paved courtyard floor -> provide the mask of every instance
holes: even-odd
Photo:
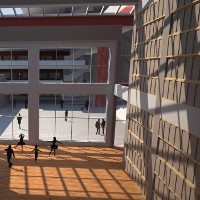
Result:
[[[52,137],[56,136],[58,140],[91,141],[97,141],[104,142],[106,132],[103,136],[102,129],[100,135],[96,135],[96,131],[95,124],[98,118],[105,119],[106,115],[105,112],[105,108],[94,107],[90,107],[89,113],[82,109],[80,105],[74,105],[72,110],[72,108],[68,106],[65,106],[61,109],[59,104],[56,108],[54,104],[44,103],[40,104],[39,117],[39,139],[47,141],[48,140],[52,140]],[[23,133],[25,135],[25,139],[28,139],[28,109],[25,109],[23,104],[17,104],[16,108],[12,109],[10,103],[5,106],[0,108],[0,139],[4,140],[9,139],[19,140],[19,134]],[[123,146],[125,129],[126,109],[126,105],[121,105],[117,107],[116,113],[117,119],[116,118],[115,137],[115,146]],[[17,121],[17,117],[20,112],[22,118],[21,129],[20,129]],[[65,120],[64,115],[66,108],[69,112],[67,121]]]

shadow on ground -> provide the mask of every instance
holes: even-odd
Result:
[[[57,150],[55,158],[53,155],[49,156],[49,147],[39,147],[42,152],[40,152],[36,164],[34,160],[33,146],[25,146],[23,155],[21,152],[21,147],[14,148],[16,158],[12,158],[13,165],[12,169],[8,168],[6,159],[6,155],[4,149],[8,146],[2,145],[0,147],[0,200],[13,199],[18,200],[27,199],[31,200],[40,199],[44,200],[48,199],[55,200],[64,200],[69,199],[73,200],[78,199],[85,200],[83,199],[99,200],[118,199],[122,200],[129,199],[144,199],[135,183],[133,182],[123,170],[122,163],[122,155],[123,149],[119,148],[115,149],[106,148],[84,147],[64,147],[62,146]]]

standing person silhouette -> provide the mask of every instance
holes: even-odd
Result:
[[[101,127],[104,135],[105,125],[105,120],[103,118],[102,120]]]
[[[65,113],[65,121],[67,121],[68,114],[68,110],[66,110]]]
[[[27,109],[28,105],[28,100],[29,99],[25,98],[24,105],[25,105],[25,109]]]
[[[36,151],[35,152],[35,163],[37,161],[38,155],[39,150],[41,152],[38,148],[38,146],[36,144],[35,147],[33,151],[32,152]]]
[[[85,103],[85,106],[87,112],[88,110],[89,104],[89,100],[87,99]]]
[[[98,119],[95,124],[96,130],[97,128],[96,134],[100,134],[100,119]]]
[[[51,154],[53,150],[54,152],[54,157],[55,155],[55,150],[58,149],[58,145],[57,147],[56,142],[60,143],[61,145],[62,143],[56,140],[56,137],[53,137],[53,141],[51,141],[52,143],[51,147],[50,145],[51,150],[49,154],[50,157]]]
[[[12,154],[14,158],[15,157],[13,149],[12,150],[11,145],[9,145],[7,149],[4,150],[7,151],[7,155],[8,167],[11,168],[13,164],[12,164],[11,160]]]
[[[23,140],[25,136],[24,134],[20,134],[19,136],[20,140],[16,146],[13,148],[15,148],[19,145],[21,145],[22,147],[22,152],[23,154],[23,145],[25,145],[25,142]]]
[[[63,110],[63,106],[64,102],[62,98],[60,101],[61,110],[62,108]]]
[[[20,130],[21,128],[21,122],[22,118],[20,114],[20,112],[17,118],[18,123],[19,127]]]
[[[16,98],[14,98],[13,101],[13,108],[16,108]]]

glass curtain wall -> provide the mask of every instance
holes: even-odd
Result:
[[[40,81],[49,81],[59,83],[108,83],[108,71],[110,63],[110,52],[108,47],[88,48],[77,48],[65,47],[67,48],[40,49],[40,60],[39,64],[40,72]]]
[[[19,135],[24,133],[25,137],[24,139],[28,139],[29,138],[28,133],[28,95],[24,94],[0,94],[0,139],[12,139],[19,140]]]
[[[4,77],[5,81],[23,81],[23,82],[28,80],[28,51],[27,49],[19,48],[0,48],[0,74],[5,76]]]
[[[56,136],[61,140],[72,140],[91,141],[93,140],[104,141],[104,135],[106,134],[101,127],[102,120],[106,118],[106,110],[107,100],[105,95],[98,94],[90,95],[91,94],[83,95],[80,90],[80,95],[58,94],[40,94],[39,121],[39,138],[43,140],[52,140],[52,137]],[[89,83],[109,83],[108,75],[110,64],[110,49],[107,47],[89,47],[85,48],[79,47],[57,47],[53,48],[41,48],[39,51],[39,80],[45,83],[47,82],[56,83],[63,83],[67,84],[74,83],[80,84]],[[0,94],[0,138],[19,140],[19,134],[23,133],[26,140],[28,136],[28,94]],[[0,48],[0,82],[28,82],[28,49],[24,48]],[[98,122],[100,131],[97,131],[96,122]],[[21,123],[19,124],[18,118],[21,118]]]
[[[104,139],[106,127],[106,123],[105,122],[104,129],[101,125],[103,118],[106,122],[106,107],[107,101],[105,95],[97,95],[99,94],[91,95],[75,95],[71,96],[66,94],[62,95],[46,95],[42,94],[44,95],[40,95],[39,126],[39,138],[42,140],[52,140],[53,137],[55,137],[59,140],[65,140],[88,141],[105,141]],[[97,130],[96,123],[99,118],[99,131],[97,135]]]

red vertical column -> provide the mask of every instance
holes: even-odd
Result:
[[[97,50],[97,58],[96,75],[96,82],[99,83],[105,83],[107,82],[108,70],[109,52],[109,51],[107,47],[99,47]],[[96,95],[95,98],[95,106],[100,107],[102,107],[106,105],[106,96],[104,95]]]

